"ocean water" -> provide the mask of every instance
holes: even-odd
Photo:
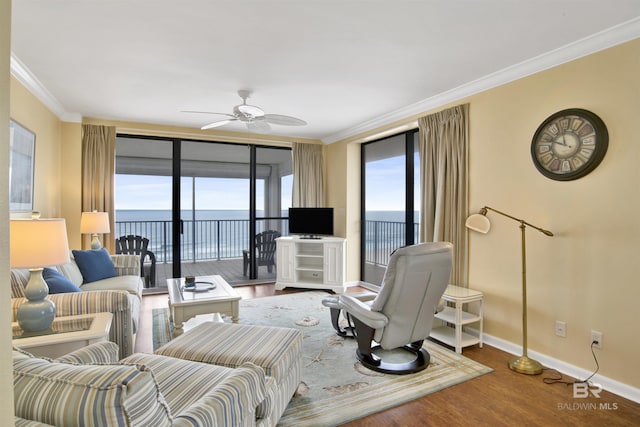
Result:
[[[118,209],[115,213],[117,222],[128,221],[171,221],[171,210],[128,210]],[[249,219],[249,210],[195,210],[195,220],[238,220]],[[366,216],[367,220],[374,221],[381,221],[404,222],[404,211],[367,211]],[[183,210],[180,217],[184,220],[193,220],[193,215],[191,210]],[[260,217],[264,216],[264,211],[257,211],[257,216]],[[287,210],[281,212],[282,217],[287,217]],[[419,212],[415,212],[416,221],[419,216]]]
[[[249,240],[249,212],[245,210],[183,210],[181,216],[183,222],[180,245],[183,260],[197,260],[235,258],[242,257],[242,251],[247,248]],[[172,247],[172,226],[170,210],[116,210],[115,215],[116,226],[115,237],[132,234],[144,236],[150,239],[149,247],[155,254],[159,262],[171,261]],[[366,216],[367,222],[365,232],[365,257],[367,261],[384,264],[392,250],[405,245],[404,211],[369,211]],[[257,233],[266,229],[278,229],[284,235],[288,235],[288,220],[258,220],[257,225]],[[288,211],[282,211],[282,217],[287,217]],[[256,214],[260,218],[264,212],[260,211]],[[417,239],[417,226],[414,235]]]

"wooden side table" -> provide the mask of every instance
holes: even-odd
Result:
[[[13,334],[12,345],[35,355],[56,358],[75,350],[82,348],[90,344],[108,340],[113,314],[105,312],[73,316],[56,317],[48,330],[33,332],[24,332],[16,322],[12,323]]]
[[[432,329],[430,336],[435,339],[456,348],[455,349],[456,353],[462,353],[462,348],[478,343],[481,348],[483,344],[483,293],[478,291],[453,285],[449,285],[445,291],[442,298],[447,302],[453,303],[454,307],[446,306],[443,311],[436,314],[435,317],[443,321],[444,325]],[[464,326],[474,323],[479,323],[479,336],[471,335],[463,330]],[[476,313],[468,311],[464,311],[464,304],[472,303],[477,302],[479,307]]]

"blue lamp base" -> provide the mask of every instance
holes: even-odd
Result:
[[[42,276],[43,268],[37,268],[35,269],[30,269],[30,277],[24,292],[27,299],[17,310],[17,320],[20,327],[25,331],[31,332],[49,329],[55,316],[55,304],[46,298],[49,290],[47,285]]]

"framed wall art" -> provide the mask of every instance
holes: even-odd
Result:
[[[9,187],[10,211],[33,211],[34,172],[35,152],[35,134],[29,130],[13,120],[10,120],[10,148]]]

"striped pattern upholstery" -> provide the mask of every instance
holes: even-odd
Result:
[[[140,277],[140,270],[139,257],[135,255],[119,254],[111,256],[117,276],[129,276]],[[10,269],[11,292],[12,298],[17,298],[24,297],[24,289],[29,279],[30,274],[28,269]],[[55,267],[60,272],[77,286],[82,288],[83,282],[83,278],[81,272],[73,260],[72,262]]]
[[[267,376],[273,377],[276,383],[275,389],[268,389],[266,401],[258,408],[257,417],[267,421],[264,425],[275,425],[284,411],[300,382],[301,370],[302,331],[296,329],[250,325],[231,324],[218,322],[206,322],[179,336],[157,350],[157,354],[234,368],[248,361],[263,368]]]
[[[24,289],[29,279],[30,273],[28,269],[11,269],[10,274],[11,288],[11,292],[12,298],[19,298],[24,297]]]
[[[95,343],[62,356],[55,359],[56,362],[75,364],[112,364],[118,362],[118,348],[115,343],[108,341]]]
[[[274,377],[278,380],[287,376],[289,368],[300,355],[302,343],[302,332],[296,329],[248,325],[233,324],[218,322],[205,322],[171,341],[157,350],[157,354],[234,368],[246,361],[250,361],[264,369],[266,374]]]
[[[74,365],[54,362],[13,351],[14,383],[13,387],[16,416],[22,418],[59,426],[171,426],[171,419],[169,409],[160,392],[151,371],[143,365]]]
[[[140,277],[140,259],[138,255],[122,254],[116,254],[110,256],[114,264],[116,275],[121,276],[129,275],[133,276]]]
[[[27,420],[19,417],[15,417],[14,420],[14,427],[48,427],[51,425],[47,424],[41,423],[37,421]]]
[[[256,408],[264,400],[266,387],[264,372],[261,368],[249,363],[243,364],[236,369],[232,369],[157,355],[135,354],[122,361],[128,363],[143,364],[153,371],[159,387],[174,417],[172,425],[197,427],[208,426],[256,426]]]
[[[124,291],[91,291],[49,295],[48,298],[56,305],[56,316],[66,316],[102,312],[111,312],[113,316],[112,324],[110,329],[109,340],[117,344],[119,348],[119,358],[125,357],[133,352],[135,328],[132,315],[135,310],[131,304],[139,304],[137,298]],[[24,298],[13,298],[12,303],[12,321],[16,321],[17,309],[25,300]]]
[[[118,345],[120,359],[133,353],[135,337],[139,317],[142,287],[140,280],[140,272],[139,257],[135,255],[120,254],[111,256],[117,276],[133,276],[136,284],[140,283],[135,292],[119,290],[96,290],[86,291],[86,286],[82,287],[83,277],[74,261],[57,267],[59,271],[77,285],[86,292],[54,294],[47,296],[56,306],[56,316],[65,316],[103,312],[111,312],[113,316],[109,339]],[[10,274],[12,298],[12,321],[16,321],[17,308],[24,302],[24,289],[29,279],[30,274],[28,269],[11,269]],[[127,289],[132,287],[129,283]]]

